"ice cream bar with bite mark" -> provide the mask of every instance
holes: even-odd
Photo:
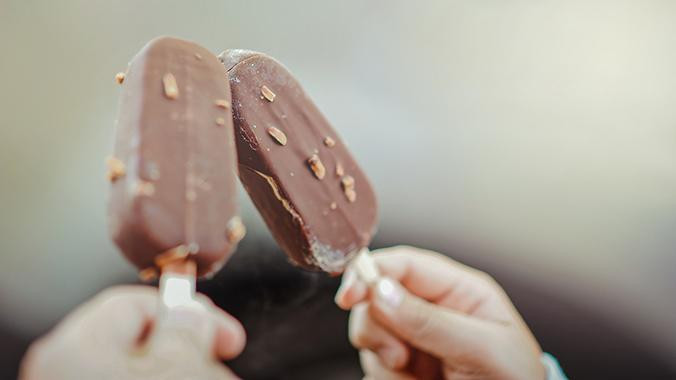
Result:
[[[113,157],[108,158],[108,176],[112,188],[109,201],[109,221],[112,238],[128,259],[140,270],[141,275],[150,278],[168,264],[176,260],[194,260],[198,276],[203,276],[220,269],[244,234],[244,228],[237,214],[236,193],[237,168],[231,109],[231,97],[226,71],[215,55],[195,43],[170,37],[160,37],[149,42],[130,62],[127,72],[115,77],[122,87]]]
[[[228,73],[231,90],[240,179],[275,238],[292,262],[305,268],[340,274],[351,257],[369,244],[376,228],[377,207],[375,194],[367,178],[339,136],[296,80],[286,68],[274,59],[261,53],[243,50],[227,50],[219,56]]]

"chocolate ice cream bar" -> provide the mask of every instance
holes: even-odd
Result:
[[[227,50],[219,56],[228,72],[231,87],[240,179],[276,240],[294,263],[305,268],[322,270],[333,273],[341,272],[352,256],[368,245],[376,229],[376,198],[369,181],[339,136],[289,71],[277,61],[263,54],[244,50]]]
[[[114,154],[108,161],[112,189],[109,204],[109,221],[112,238],[128,259],[146,275],[151,275],[166,264],[178,259],[187,259],[195,262],[199,276],[216,271],[223,265],[243,235],[244,229],[237,214],[236,195],[236,157],[231,110],[231,99],[226,70],[214,55],[204,48],[191,42],[169,37],[162,37],[150,41],[131,61],[127,72],[116,77],[122,88]]]

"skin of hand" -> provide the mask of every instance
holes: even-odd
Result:
[[[439,253],[403,246],[374,251],[373,256],[382,276],[375,284],[368,286],[358,278],[354,268],[348,267],[336,296],[336,303],[345,310],[350,310],[349,335],[351,343],[359,349],[363,369],[368,379],[546,379],[545,369],[540,359],[542,352],[534,337],[502,288],[487,274],[456,262]]]
[[[105,290],[72,312],[49,333],[31,346],[22,363],[20,379],[27,380],[52,379],[56,380],[69,379],[232,379],[237,377],[217,359],[232,359],[243,350],[246,339],[243,327],[237,320],[217,307],[205,296],[198,294],[197,301],[204,306],[205,310],[182,310],[166,320],[158,319],[160,304],[158,290],[148,286],[120,286]]]

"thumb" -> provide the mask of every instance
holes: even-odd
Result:
[[[444,307],[430,303],[412,294],[397,282],[387,278],[382,278],[377,283],[374,289],[370,310],[374,318],[389,329],[403,340],[415,347],[439,358],[450,360],[457,358],[479,357],[487,355],[491,339],[491,334],[495,334],[495,326],[489,322],[468,316]]]

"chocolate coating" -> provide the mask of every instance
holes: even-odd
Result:
[[[163,252],[182,245],[188,248],[192,259],[196,262],[198,275],[204,275],[219,269],[233,250],[241,233],[231,231],[233,226],[240,227],[236,202],[236,158],[230,102],[230,91],[224,67],[211,52],[191,42],[169,37],[162,37],[150,41],[131,61],[123,83],[118,117],[114,159],[124,167],[124,175],[111,176],[112,186],[108,208],[110,231],[113,239],[128,259],[141,270],[154,266],[156,257]]]
[[[226,50],[219,57],[228,71],[233,101],[233,109],[240,177],[245,188],[277,241],[293,263],[309,269],[318,269],[334,273],[341,272],[352,254],[367,246],[375,232],[377,208],[375,195],[369,181],[339,136],[289,71],[277,61],[263,54],[244,50]]]

